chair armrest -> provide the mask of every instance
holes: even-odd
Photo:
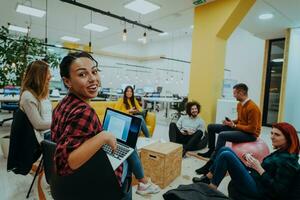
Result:
[[[156,122],[156,114],[153,112],[148,112],[145,120],[147,125],[149,128],[150,135],[152,138],[153,134],[155,128]]]

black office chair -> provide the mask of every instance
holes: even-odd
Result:
[[[186,110],[186,105],[188,101],[188,98],[186,97],[184,97],[182,101],[183,102],[178,103],[176,107],[175,105],[174,109],[177,111],[171,115],[171,122],[176,119],[177,121],[181,116],[182,115],[186,115],[185,108]]]
[[[56,144],[47,140],[42,141],[42,145],[44,160],[44,168],[45,172],[46,180],[50,185],[51,190],[51,194],[54,199],[72,200],[91,199],[121,199],[122,192],[113,170],[109,161],[104,151],[100,150],[91,158],[83,165],[79,168],[72,174],[67,176],[60,176],[55,173],[54,154],[56,148]]]
[[[14,102],[1,102],[1,110],[6,110],[10,112],[15,112],[18,108],[19,107],[18,102],[12,101]],[[12,86],[5,86],[3,90],[3,95],[6,96],[12,95],[16,95],[20,94],[20,88]],[[13,119],[13,117],[9,117],[9,118],[4,119],[1,121],[0,122],[0,126],[2,126],[4,122],[8,121]]]

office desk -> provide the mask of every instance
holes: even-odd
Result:
[[[9,95],[5,95],[5,96],[2,94],[0,94],[0,102],[18,102],[20,97],[20,95],[13,95],[15,96]],[[49,97],[50,101],[59,101],[64,98],[64,95],[62,95],[58,97]],[[91,100],[93,101],[105,101],[105,98],[100,97],[96,97]]]
[[[55,102],[55,101],[59,101],[65,97],[65,95],[61,95],[60,97],[50,97],[50,99],[49,97],[50,101]],[[107,99],[105,98],[100,97],[96,97],[90,100],[93,101],[104,101]]]
[[[15,102],[19,101],[19,95],[5,95],[5,96],[2,94],[0,94],[0,102]]]
[[[117,96],[119,99],[119,97],[123,97],[124,94],[123,93],[109,92],[104,92],[102,93],[110,96]],[[134,96],[138,96],[142,97],[143,95],[144,94],[135,93]]]
[[[178,99],[163,97],[142,97],[143,105],[145,105],[145,101],[155,102],[154,103],[154,108],[156,107],[156,103],[159,102],[161,102],[165,104],[165,117],[168,118],[169,116],[169,107],[170,103],[177,103],[182,102],[182,99]]]

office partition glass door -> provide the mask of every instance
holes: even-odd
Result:
[[[264,126],[270,126],[278,121],[278,114],[279,108],[281,87],[282,75],[282,69],[284,53],[284,49],[285,39],[275,39],[275,40],[269,40],[268,57],[265,86],[264,102],[263,113],[263,117],[262,121]]]

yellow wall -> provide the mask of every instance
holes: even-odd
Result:
[[[222,84],[224,76],[225,53],[226,43],[227,39],[239,24],[244,17],[255,2],[255,0],[218,0],[195,8],[194,24],[194,28],[192,42],[192,59],[190,75],[189,100],[197,100],[202,106],[201,115],[207,123],[215,122],[216,104],[217,100],[221,97]]]

